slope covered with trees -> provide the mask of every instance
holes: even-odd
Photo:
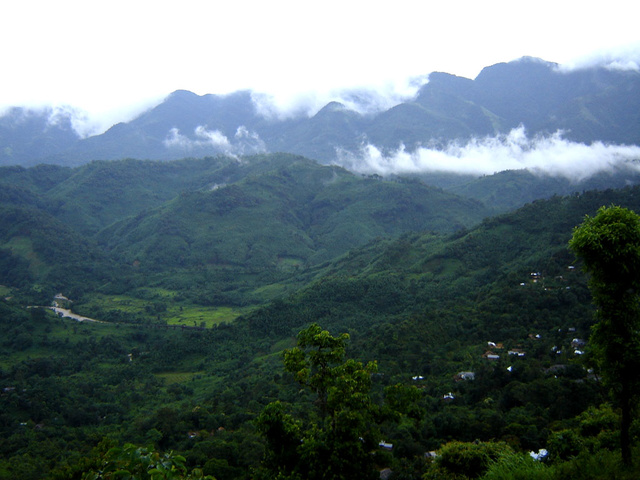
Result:
[[[270,285],[273,292],[280,293],[287,282],[311,266],[328,261],[378,237],[393,236],[416,229],[449,232],[474,225],[490,212],[481,203],[453,195],[416,181],[361,177],[338,167],[323,166],[295,155],[279,154],[239,158],[221,157],[165,162],[129,160],[91,163],[74,169],[59,167],[5,167],[0,184],[6,185],[5,218],[1,247],[17,262],[29,262],[33,281],[47,285],[49,296],[60,290],[79,292],[97,281],[105,293],[122,293],[141,281],[147,287],[151,274],[154,286],[180,291],[200,304],[243,305],[273,297],[264,286]],[[41,281],[45,275],[59,274],[58,282]]]
[[[453,232],[409,231],[370,240],[327,262],[305,265],[287,280],[290,294],[263,293],[261,305],[238,311],[226,321],[219,322],[220,302],[198,309],[188,291],[208,287],[215,273],[199,267],[188,277],[176,266],[151,271],[142,266],[123,265],[103,248],[91,264],[105,266],[110,280],[87,284],[72,297],[74,311],[112,323],[76,323],[40,309],[23,309],[22,298],[35,298],[19,283],[4,285],[0,304],[3,350],[0,373],[2,393],[0,478],[80,478],[80,472],[99,469],[113,446],[129,443],[164,452],[181,452],[189,472],[197,468],[219,479],[250,478],[276,459],[286,461],[272,452],[268,430],[282,420],[289,435],[297,429],[296,417],[312,430],[319,419],[310,409],[319,391],[300,389],[295,380],[311,381],[290,355],[283,365],[282,351],[295,347],[297,334],[315,322],[334,336],[350,335],[346,356],[361,366],[376,361],[378,370],[369,377],[371,403],[381,438],[369,438],[377,469],[391,468],[398,478],[433,478],[454,473],[477,477],[513,467],[548,478],[599,478],[609,472],[623,477],[625,470],[617,464],[618,405],[601,386],[586,343],[594,318],[586,279],[567,247],[573,228],[603,205],[620,205],[640,211],[639,188],[595,191],[533,202],[520,209]],[[307,168],[296,161],[242,181],[237,185],[264,201],[272,181],[291,196],[286,171]],[[243,276],[244,287],[257,292],[273,284],[260,277]],[[177,312],[199,312],[181,327],[169,328]],[[548,448],[547,464],[534,464],[527,452]],[[348,178],[346,184],[379,185],[382,180]],[[637,451],[637,429],[631,428],[632,450]],[[179,197],[156,208],[164,210],[183,200]],[[315,440],[330,434],[330,429],[313,433]],[[432,461],[424,453],[436,450],[441,455]],[[320,169],[339,176],[345,172]],[[17,250],[11,258],[25,259]],[[27,290],[35,282],[25,278]]]

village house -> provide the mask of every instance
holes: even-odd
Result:
[[[571,343],[571,347],[575,349],[580,349],[586,346],[586,341],[582,339],[576,338],[574,338]]]

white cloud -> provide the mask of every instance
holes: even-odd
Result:
[[[363,115],[378,113],[415,97],[418,91],[428,80],[428,74],[408,77],[394,82],[386,82],[375,86],[369,85],[353,86],[342,88],[333,88],[286,94],[276,94],[253,92],[252,97],[257,113],[265,117],[281,120],[303,116],[309,117],[314,115],[322,108],[331,102],[340,102],[347,108]]]
[[[581,181],[599,172],[609,171],[622,166],[640,170],[640,146],[612,145],[596,142],[589,145],[574,142],[564,139],[561,131],[549,136],[528,137],[523,126],[512,130],[507,134],[471,140],[464,144],[452,143],[442,149],[422,148],[409,152],[403,147],[388,155],[383,154],[381,150],[372,144],[364,145],[359,153],[340,151],[339,156],[339,163],[352,170],[361,172],[385,174],[401,174],[435,172],[450,172],[480,175],[515,169],[527,169],[534,173],[568,178],[572,181]]]
[[[605,9],[601,5],[543,0],[536,3],[490,0],[479,2],[421,2],[417,0],[399,0],[390,5],[385,2],[342,1],[334,0],[310,4],[288,0],[227,2],[185,0],[181,3],[167,2],[113,0],[109,2],[72,0],[21,0],[3,4],[0,33],[0,63],[3,73],[0,106],[74,105],[89,113],[77,128],[85,135],[100,132],[117,122],[130,120],[129,106],[154,102],[180,88],[200,94],[223,94],[245,89],[263,93],[272,100],[276,115],[304,112],[311,115],[330,100],[341,100],[351,108],[364,106],[334,93],[366,88],[373,90],[401,89],[408,79],[438,71],[474,78],[483,67],[528,55],[563,64],[594,51],[634,44],[637,53],[640,34],[632,4],[627,0],[609,0]],[[608,64],[627,67],[631,65],[624,57]]]
[[[204,126],[197,126],[194,131],[195,136],[203,140],[197,140],[196,143],[202,145],[208,145],[225,149],[227,149],[230,147],[230,143],[227,137],[218,130],[209,130]]]
[[[235,149],[237,150],[237,154],[241,155],[266,152],[267,150],[265,143],[260,137],[257,132],[249,131],[243,124],[237,128],[234,138],[236,139]]]
[[[119,107],[97,111],[90,112],[86,110],[66,104],[39,105],[27,106],[26,109],[35,111],[52,110],[48,122],[53,125],[57,124],[65,118],[69,120],[76,134],[82,138],[101,134],[117,123],[122,122],[129,122],[164,100],[165,96],[145,99],[143,100],[138,100],[125,107]],[[0,117],[4,113],[0,109]]]
[[[174,127],[169,132],[167,136],[163,142],[167,148],[174,148],[189,149],[193,147],[193,141],[180,133],[179,129]]]
[[[205,126],[199,125],[194,130],[195,139],[192,139],[187,136],[182,134],[178,128],[171,128],[163,143],[166,147],[171,148],[192,149],[206,147],[213,147],[225,151],[229,150],[231,145],[227,137],[218,130],[208,130]]]
[[[640,70],[640,42],[631,42],[633,43],[602,49],[598,49],[583,55],[578,56],[559,66],[560,71],[567,71],[595,67],[604,67],[613,70],[629,70],[636,71]]]
[[[196,149],[209,148],[222,153],[233,156],[262,152],[266,151],[265,145],[256,132],[250,131],[244,126],[239,126],[236,131],[233,142],[219,130],[209,130],[206,126],[200,125],[195,128],[193,133],[194,139],[182,134],[178,128],[174,128],[170,129],[163,143],[167,148],[184,150],[188,151]]]

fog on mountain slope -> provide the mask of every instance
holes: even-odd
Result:
[[[621,168],[640,171],[640,147],[635,145],[612,145],[597,141],[590,144],[574,142],[564,139],[561,130],[546,136],[540,135],[528,136],[525,127],[521,126],[507,133],[491,137],[474,138],[465,143],[451,142],[441,149],[423,147],[411,152],[403,146],[387,155],[374,145],[366,144],[356,153],[340,151],[337,163],[353,171],[386,175],[391,174],[407,174],[441,172],[451,172],[476,175],[489,175],[500,171],[526,169],[536,174],[563,177],[575,182],[584,180],[595,174]]]

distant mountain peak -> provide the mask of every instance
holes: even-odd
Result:
[[[340,112],[348,111],[349,110],[346,105],[340,102],[336,101],[331,101],[333,102],[330,102],[321,109],[318,113],[319,114],[323,113]]]
[[[481,83],[487,81],[493,81],[501,77],[507,77],[511,78],[515,75],[526,77],[552,74],[557,72],[558,64],[540,59],[535,57],[526,56],[509,62],[502,62],[483,68],[475,80]]]
[[[178,89],[180,90],[176,90],[169,95],[167,99],[170,99],[191,98],[200,97],[200,96],[188,90]]]
[[[530,56],[523,56],[519,58],[507,63],[530,63],[548,66],[549,67],[554,68],[558,67],[558,63],[548,61],[538,57]]]

